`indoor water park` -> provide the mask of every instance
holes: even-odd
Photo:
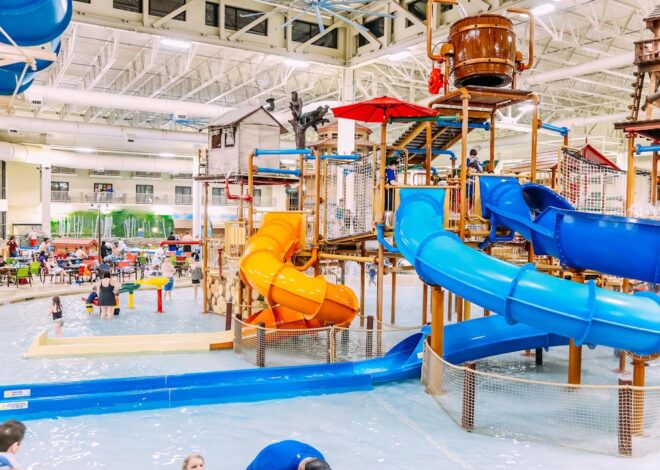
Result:
[[[593,0],[471,2],[463,0],[210,0],[28,0],[0,3],[0,313],[5,340],[0,345],[0,469],[152,469],[340,470],[345,469],[656,468],[660,450],[660,217],[658,165],[660,138],[660,7],[649,1]]]

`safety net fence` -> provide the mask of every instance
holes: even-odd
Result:
[[[473,369],[471,364],[460,366],[454,365],[439,357],[425,342],[422,381],[429,393],[458,425],[467,430],[502,437],[547,442],[596,452],[625,455],[642,455],[660,449],[660,387],[634,387],[630,385],[572,385],[510,377]]]
[[[248,361],[260,367],[272,367],[293,365],[355,361],[382,356],[394,346],[407,337],[420,330],[420,327],[408,327],[404,328],[381,324],[371,328],[334,326],[308,329],[280,329],[260,327],[245,322],[234,316],[233,320],[234,340],[234,351]]]
[[[560,182],[561,194],[579,211],[611,215],[625,215],[626,199],[626,188],[627,172],[594,163],[582,157],[580,151],[563,147],[561,156],[560,173]],[[660,218],[660,211],[651,205],[651,174],[647,171],[637,169],[635,173],[635,187],[633,207],[633,215],[644,217]]]
[[[324,192],[323,196],[324,204],[321,215],[324,238],[328,240],[338,239],[371,233],[373,224],[374,197],[376,185],[374,172],[371,160],[366,156],[356,161],[349,162],[329,159],[325,161],[324,170]]]

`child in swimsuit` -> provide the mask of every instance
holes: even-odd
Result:
[[[63,311],[59,296],[55,296],[52,298],[52,302],[48,310],[48,314],[52,316],[52,319],[54,327],[55,335],[59,337],[63,337],[62,327],[64,322],[63,319]]]

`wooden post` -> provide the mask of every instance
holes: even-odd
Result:
[[[461,157],[460,180],[460,206],[459,229],[459,237],[461,241],[465,240],[466,231],[467,191],[467,142],[468,136],[469,106],[468,106],[470,96],[464,88],[462,94],[462,116],[461,139]]]
[[[367,316],[366,327],[367,331],[366,342],[366,348],[365,355],[367,359],[373,356],[373,335],[374,319],[372,315]]]
[[[240,307],[236,316],[234,319],[234,336],[233,349],[235,353],[239,354],[242,350],[242,319],[240,311]]]
[[[632,385],[632,381],[619,379],[618,383],[619,387],[618,394],[618,407],[619,411],[618,418],[618,450],[619,454],[627,456],[632,456],[632,438],[633,404],[633,396],[632,389],[628,387]]]
[[[461,322],[464,320],[463,315],[463,308],[464,302],[463,304],[463,299],[457,295],[456,296],[456,310],[457,322]]]
[[[632,426],[632,435],[639,436],[643,435],[644,421],[644,403],[645,399],[643,390],[636,389],[638,390],[633,390],[633,403]],[[634,355],[633,360],[633,386],[643,388],[645,385],[645,375],[646,363],[640,358]]]
[[[658,184],[657,186],[658,176],[658,166],[659,152],[653,152],[652,166],[651,171],[651,203],[654,207],[657,202]],[[653,143],[657,146],[657,141]]]
[[[495,127],[496,121],[495,116],[495,112],[492,112],[490,116],[490,135],[489,133],[490,141],[489,166],[489,172],[494,173],[495,149]]]
[[[334,363],[336,360],[336,330],[333,324],[327,331],[327,342],[326,363]]]
[[[265,332],[265,323],[262,322],[257,324],[257,355],[256,362],[258,367],[265,367],[265,355],[266,351]]]
[[[474,429],[475,404],[475,375],[473,371],[476,370],[476,362],[469,362],[464,364],[465,370],[463,391],[462,412],[462,427],[467,430],[470,431]]]
[[[203,233],[202,242],[203,270],[203,304],[202,309],[205,314],[209,311],[208,304],[208,291],[209,287],[208,284],[210,279],[207,273],[208,267],[208,217],[209,183],[205,181],[204,186],[204,210]]]
[[[231,329],[232,323],[233,309],[233,305],[230,301],[226,303],[225,324],[225,329],[226,331]]]
[[[427,324],[428,320],[428,286],[425,282],[423,285],[422,294],[422,323],[423,325]]]
[[[377,290],[376,309],[376,327],[378,331],[376,342],[376,354],[380,357],[382,346],[382,336],[380,333],[382,327],[383,313],[384,269],[384,249],[383,245],[379,243],[378,248]],[[381,149],[379,170],[379,192],[380,196],[378,218],[380,224],[385,224],[385,174],[387,151],[386,139],[387,119],[384,119],[381,125]]]
[[[570,338],[569,342],[568,375],[568,384],[577,385],[581,383],[581,372],[582,350],[582,346],[576,346],[574,340]],[[584,279],[580,273],[576,273],[572,276],[573,282],[584,283]]]
[[[426,144],[425,177],[425,184],[428,185],[430,184],[431,175],[432,153],[432,138],[433,122],[426,122]]]
[[[448,300],[447,304],[448,310],[447,318],[450,323],[452,320],[452,316],[454,308],[454,297],[453,292],[449,291],[448,292]]]
[[[396,321],[396,280],[397,276],[396,272],[392,272],[391,275],[391,315],[390,324],[394,325]],[[391,261],[393,266],[396,266],[396,258],[392,258]]]
[[[543,365],[543,349],[541,348],[536,348],[535,351],[535,363],[538,367],[539,366]]]
[[[469,321],[471,318],[471,304],[472,303],[465,299],[463,301],[464,305],[464,309],[463,313],[464,321]]]
[[[431,296],[431,309],[432,315],[431,338],[431,347],[436,354],[441,357],[443,356],[444,321],[444,290],[439,286],[433,286]]]

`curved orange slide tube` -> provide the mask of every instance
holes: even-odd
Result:
[[[290,260],[293,255],[301,246],[301,235],[304,223],[302,214],[286,212],[265,213],[262,225],[255,235],[248,240],[240,265],[241,278],[266,298],[271,308],[252,316],[248,321],[252,323],[264,322],[269,326],[285,328],[319,327],[327,324],[346,325],[350,323],[358,311],[358,301],[354,292],[346,286],[329,283],[323,276],[310,277],[297,270]]]

